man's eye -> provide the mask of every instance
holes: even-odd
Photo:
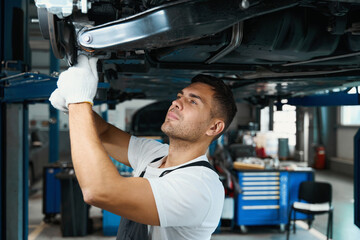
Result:
[[[196,105],[197,104],[196,101],[192,100],[191,99],[191,104],[195,104]]]

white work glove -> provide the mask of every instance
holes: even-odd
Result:
[[[52,104],[55,108],[60,109],[67,110],[69,103],[75,103],[88,102],[93,105],[93,100],[96,94],[98,83],[98,75],[96,65],[98,59],[93,57],[89,59],[83,55],[78,56],[78,63],[74,66],[65,71],[60,74],[57,84],[58,88],[53,93],[50,98]]]
[[[49,99],[53,107],[65,113],[68,113],[68,109],[67,107],[65,98],[60,95],[59,89],[55,89],[52,93]]]

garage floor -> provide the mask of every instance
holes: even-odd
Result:
[[[317,171],[315,175],[316,181],[327,181],[331,183],[333,187],[334,225],[333,239],[338,240],[356,240],[360,239],[360,230],[353,223],[354,219],[353,204],[354,206],[353,195],[353,182],[352,178],[337,174],[327,170],[325,171]],[[56,217],[53,223],[47,224],[42,221],[43,217],[42,210],[42,200],[41,183],[37,183],[34,188],[37,191],[31,195],[29,202],[29,240],[64,239],[70,240],[75,239],[115,239],[115,237],[104,237],[102,231],[102,227],[101,210],[94,207],[90,207],[90,217],[93,222],[93,233],[85,237],[70,238],[72,237],[62,238],[60,227],[60,216]],[[285,233],[281,233],[278,226],[260,226],[256,227],[248,227],[248,233],[241,233],[239,229],[232,230],[228,228],[222,228],[220,233],[213,234],[211,240],[227,240],[244,239],[248,240],[263,239],[269,239],[273,240],[280,239],[286,239]],[[309,231],[306,224],[301,221],[297,221],[297,234],[291,234],[290,239],[295,240],[309,240],[326,239],[325,235],[327,220],[327,215],[317,216],[313,224],[313,228]]]

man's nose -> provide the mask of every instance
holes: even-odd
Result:
[[[172,105],[176,108],[180,110],[181,110],[183,105],[182,104],[181,98],[176,98],[178,99],[173,100]]]

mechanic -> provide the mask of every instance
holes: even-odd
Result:
[[[72,160],[85,202],[122,216],[117,239],[167,239],[171,240],[188,239],[198,240],[209,239],[218,225],[221,216],[224,198],[224,189],[218,175],[209,163],[206,154],[209,144],[226,130],[237,111],[231,90],[220,80],[212,76],[200,75],[193,78],[191,84],[179,92],[169,109],[161,129],[169,138],[169,145],[149,139],[134,137],[106,122],[92,110],[93,100],[97,91],[98,79],[96,65],[97,59],[80,55],[77,64],[60,74],[57,84],[58,88],[51,94],[50,101],[54,107],[69,114],[69,122]],[[134,177],[121,177],[109,156],[134,169]]]

